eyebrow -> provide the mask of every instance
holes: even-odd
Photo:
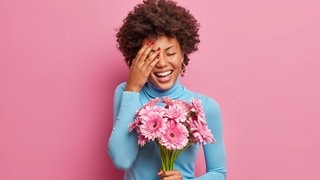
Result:
[[[175,46],[173,45],[168,47],[164,50],[169,50],[171,48]]]

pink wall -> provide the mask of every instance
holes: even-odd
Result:
[[[116,1],[86,0],[79,1],[71,0],[9,0],[0,2],[0,141],[0,180],[57,180],[88,180],[121,179],[121,172],[115,169],[106,153],[106,145],[112,124],[112,100],[114,87],[126,79],[127,69],[115,45],[114,29],[118,27],[126,13],[140,0],[120,0]],[[182,0],[179,3],[189,8],[201,23],[201,43],[199,52],[194,54],[186,75],[182,80],[189,88],[214,97],[221,105],[224,122],[224,130],[228,159],[229,180],[259,180],[282,179],[298,180],[305,179],[319,179],[320,145],[320,94],[320,33],[319,18],[320,0],[271,0],[267,1],[247,0],[218,1],[204,0],[200,1]],[[200,155],[197,174],[204,172],[203,161]]]

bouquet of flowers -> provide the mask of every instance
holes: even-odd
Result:
[[[139,109],[137,112],[133,123],[129,124],[129,130],[130,132],[134,130],[138,133],[138,144],[142,147],[149,141],[155,141],[157,144],[160,150],[163,171],[172,170],[174,162],[179,155],[193,143],[214,143],[215,141],[210,129],[208,127],[206,122],[205,115],[200,100],[196,99],[191,99],[191,103],[180,100],[175,100],[165,97],[163,98],[156,98],[151,100]]]

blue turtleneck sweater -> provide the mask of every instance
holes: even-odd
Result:
[[[140,92],[141,93],[125,91],[126,83],[122,83],[116,88],[114,98],[114,123],[108,144],[108,152],[113,162],[117,168],[125,170],[125,180],[159,180],[157,173],[161,168],[160,153],[157,146],[154,142],[148,142],[144,147],[139,147],[137,141],[137,135],[134,131],[129,133],[128,129],[128,125],[134,120],[134,116],[137,110],[151,99],[157,97],[163,97],[165,96],[174,99],[181,99],[189,102],[193,98],[201,99],[206,117],[207,123],[212,132],[216,142],[212,144],[203,145],[203,149],[206,167],[206,173],[199,177],[195,177],[194,173],[195,169],[195,163],[198,153],[199,144],[192,145],[179,156],[175,162],[174,169],[179,170],[183,176],[183,179],[214,180],[225,180],[226,176],[226,165],[225,150],[222,135],[222,126],[220,109],[217,103],[209,97],[188,90],[177,81],[171,89],[167,90],[160,90],[158,89],[150,83],[146,83]]]

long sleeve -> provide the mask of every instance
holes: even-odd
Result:
[[[137,137],[136,133],[130,133],[128,129],[128,125],[134,120],[134,116],[136,112],[136,110],[140,108],[141,104],[139,99],[140,95],[139,93],[124,91],[125,84],[123,83],[116,88],[114,96],[114,110],[113,114],[114,120],[113,128],[109,139],[108,146],[108,152],[115,166],[121,169],[128,169],[131,167],[137,156],[139,148],[137,142]]]
[[[207,102],[205,104],[204,109],[206,114],[206,118],[208,126],[211,130],[216,141],[216,143],[203,145],[204,154],[206,166],[206,173],[195,179],[198,180],[225,180],[226,178],[226,157],[222,134],[222,125],[221,114],[220,109],[217,103],[213,100],[209,98]]]

